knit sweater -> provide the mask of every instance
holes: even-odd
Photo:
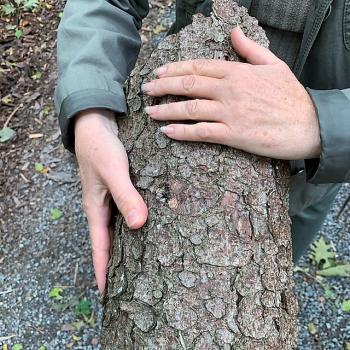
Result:
[[[288,64],[292,69],[298,54],[308,13],[312,5],[312,0],[239,0],[238,3],[248,7],[250,14],[258,19],[260,24],[265,30],[270,42],[270,48],[274,53]]]

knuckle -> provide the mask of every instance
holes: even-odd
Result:
[[[92,203],[87,198],[83,198],[82,204],[83,206],[83,208],[86,214],[89,214],[87,213],[91,212]]]
[[[210,133],[208,126],[206,123],[198,123],[197,126],[196,131],[198,139],[204,141],[209,139]]]
[[[198,112],[198,100],[196,99],[194,100],[190,100],[186,101],[185,106],[187,115],[192,118],[195,117]]]
[[[208,60],[204,59],[198,59],[193,62],[193,70],[195,74],[199,74],[203,73],[204,70],[208,63]]]
[[[190,76],[185,76],[182,80],[183,87],[185,91],[189,92],[193,90],[196,81],[196,77],[193,75],[188,75]]]

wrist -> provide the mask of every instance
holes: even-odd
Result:
[[[74,132],[76,136],[83,134],[90,134],[101,128],[108,129],[115,131],[117,130],[117,124],[114,117],[114,112],[110,110],[104,109],[90,109],[79,112],[75,117],[74,128]]]

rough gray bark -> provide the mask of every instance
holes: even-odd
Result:
[[[290,222],[288,214],[288,169],[285,163],[255,156],[223,146],[171,141],[159,131],[161,124],[150,120],[143,111],[146,105],[174,100],[170,98],[156,100],[141,94],[140,85],[154,78],[153,70],[166,62],[200,58],[239,60],[230,45],[229,31],[238,24],[248,36],[263,45],[268,46],[267,38],[255,19],[249,17],[245,9],[228,0],[220,0],[215,3],[211,18],[196,15],[192,24],[176,35],[167,37],[143,67],[136,67],[129,82],[128,100],[131,116],[120,124],[120,135],[129,155],[134,182],[145,199],[149,209],[149,220],[142,230],[130,231],[122,219],[118,217],[114,236],[113,253],[110,263],[101,341],[104,349],[198,349],[294,349],[296,344],[296,330],[297,304],[293,294]]]

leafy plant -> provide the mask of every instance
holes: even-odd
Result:
[[[42,173],[44,170],[45,169],[42,163],[35,163],[35,170],[40,173]]]
[[[15,0],[14,3],[8,2],[0,6],[0,12],[2,15],[9,16],[14,16],[19,9],[23,9],[25,11],[32,11],[36,9],[39,5],[39,0]]]
[[[76,316],[82,316],[88,318],[91,313],[91,301],[90,301],[86,299],[81,299],[77,305],[75,307],[74,312]]]
[[[16,10],[15,6],[11,3],[7,3],[1,6],[1,14],[5,15],[6,16],[11,16],[15,14]]]
[[[8,127],[5,127],[0,130],[0,143],[3,143],[13,138],[15,134],[15,131],[12,129]]]
[[[51,289],[48,295],[49,295],[49,297],[55,300],[59,300],[63,299],[63,296],[61,294],[63,291],[63,289],[59,287],[55,287]]]
[[[332,287],[328,285],[324,285],[323,288],[324,286],[324,297],[327,299],[332,299],[332,300],[336,299],[337,296],[335,292],[334,292]]]
[[[37,72],[35,73],[30,77],[34,80],[38,80],[42,77],[42,73],[41,72]]]
[[[23,30],[19,29],[18,28],[15,32],[15,36],[18,40],[19,39],[23,36]]]
[[[314,323],[312,323],[312,322],[308,324],[308,330],[310,334],[315,335],[317,332],[317,328]]]
[[[23,345],[18,343],[17,343],[13,345],[12,350],[23,350]]]
[[[37,7],[39,3],[38,0],[24,0],[23,3],[23,8],[27,11],[31,11]]]
[[[341,308],[343,312],[350,312],[350,299],[346,300],[344,300],[341,305]]]
[[[350,264],[348,263],[344,264],[340,264],[330,267],[329,268],[317,271],[317,274],[321,276],[328,277],[350,277]]]
[[[331,267],[336,255],[335,250],[334,252],[332,244],[327,244],[323,237],[321,236],[319,240],[316,241],[312,244],[311,249],[310,259],[314,262],[315,262],[318,268],[326,269],[327,268]]]
[[[50,212],[51,216],[52,221],[53,220],[57,220],[61,218],[63,214],[59,209],[55,208],[53,208],[53,210],[52,208]]]

